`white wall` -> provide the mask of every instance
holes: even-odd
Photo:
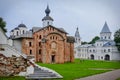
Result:
[[[0,29],[0,44],[7,44],[7,37],[1,28]]]
[[[18,40],[13,40],[13,44],[14,48],[18,50],[20,52],[22,52],[22,43],[21,39],[16,39]]]

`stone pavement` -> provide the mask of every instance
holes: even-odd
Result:
[[[119,69],[117,70],[116,70],[104,73],[91,76],[83,78],[77,79],[75,80],[117,80],[115,79],[120,78],[120,69]]]

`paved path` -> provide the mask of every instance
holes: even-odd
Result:
[[[91,76],[83,78],[77,79],[75,80],[117,80],[115,79],[120,78],[120,69],[119,69],[117,70],[116,70],[104,73]]]

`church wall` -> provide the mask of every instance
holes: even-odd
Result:
[[[37,55],[39,52],[39,50],[41,50],[41,54],[36,56],[37,61],[41,60],[41,62],[46,63],[51,63],[52,61],[52,56],[56,55],[55,56],[55,63],[64,63],[65,47],[66,42],[63,41],[66,40],[66,34],[60,32],[54,28],[52,27],[47,27],[45,28],[44,29],[44,30],[39,31],[35,33],[34,34],[34,40],[35,38],[34,42],[35,44],[33,45],[36,45],[35,52]],[[52,43],[55,43],[56,47],[57,48],[52,48]],[[47,39],[46,40],[46,41],[44,44],[42,41],[43,38]],[[39,46],[39,42],[42,46],[42,47]]]
[[[33,40],[32,38],[25,38],[27,39],[23,39],[22,42],[22,52],[26,54],[27,55],[33,57],[31,56],[35,56],[34,50],[34,46],[33,43],[34,45]]]

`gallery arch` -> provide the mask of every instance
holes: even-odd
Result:
[[[90,56],[90,59],[94,60],[94,55],[92,53]]]
[[[107,53],[105,56],[105,60],[110,60],[110,57]]]

